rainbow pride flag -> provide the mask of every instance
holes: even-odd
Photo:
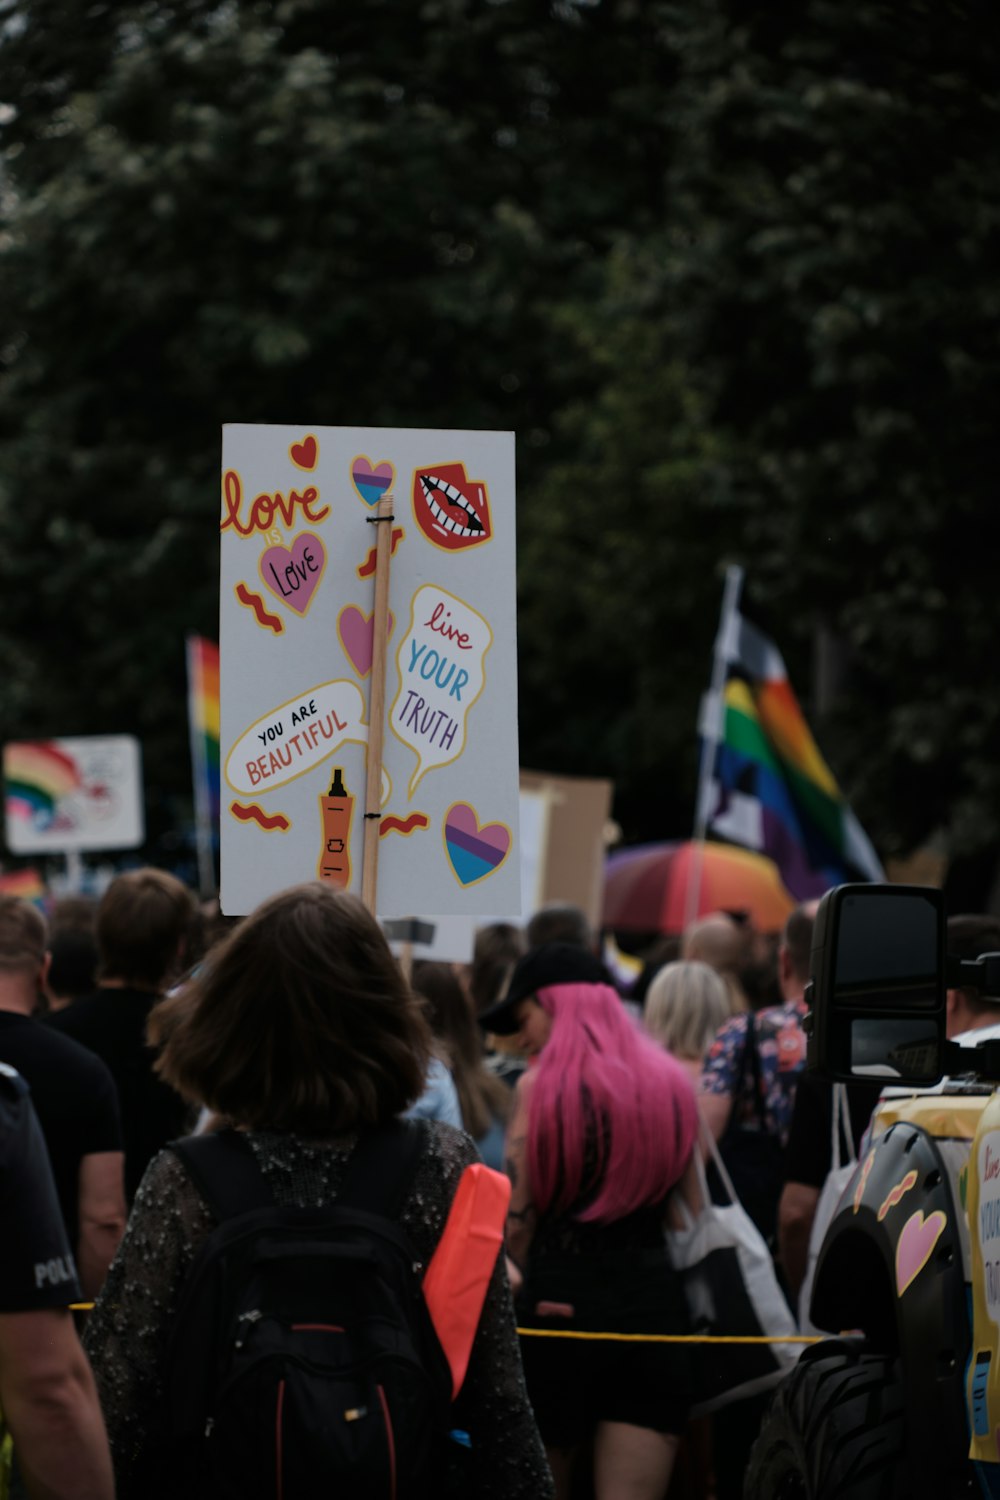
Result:
[[[47,894],[47,888],[37,870],[31,867],[14,872],[0,872],[0,894],[19,898],[43,906]]]
[[[850,881],[885,880],[882,866],[871,844],[845,800],[810,731],[794,693],[781,654],[771,640],[743,617],[735,603],[725,609],[716,646],[717,682],[706,706],[703,729],[712,744],[708,775],[703,778],[699,815],[707,836],[765,854],[776,864],[786,887],[799,901],[817,897],[832,886]]]
[[[200,636],[190,635],[186,640],[189,726],[197,835],[202,889],[208,889],[214,884],[212,850],[217,842],[220,811],[220,765],[219,648],[216,644]]]

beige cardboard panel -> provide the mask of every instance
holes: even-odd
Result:
[[[547,831],[541,871],[539,905],[557,901],[574,903],[584,909],[595,929],[600,923],[605,852],[605,830],[610,814],[614,785],[610,780],[559,776],[521,769],[520,790],[545,799],[547,812]]]

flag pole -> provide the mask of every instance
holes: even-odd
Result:
[[[737,565],[728,565],[726,572],[719,627],[715,641],[712,674],[709,690],[702,702],[701,717],[701,747],[693,845],[693,867],[688,879],[685,926],[690,926],[697,916],[701,892],[704,846],[708,820],[713,767],[721,735],[723,708],[722,697],[728,659],[727,646],[733,622],[737,616],[745,571]]]
[[[202,677],[198,638],[190,633],[186,638],[189,737],[192,766],[195,819],[195,839],[200,893],[204,897],[210,896],[216,888],[215,867],[212,836],[212,823],[208,791],[208,769],[205,754],[204,737],[196,721],[195,705],[204,700],[204,683]]]
[[[361,898],[372,915],[376,915],[377,893],[377,869],[381,814],[381,792],[385,707],[386,653],[388,631],[389,576],[391,564],[391,544],[393,497],[387,493],[379,501],[374,522],[377,528],[373,629],[373,646],[369,711],[367,769],[365,800]]]

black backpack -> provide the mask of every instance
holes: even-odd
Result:
[[[335,1204],[319,1208],[278,1208],[246,1138],[233,1130],[175,1142],[171,1145],[220,1222],[201,1248],[182,1293],[167,1364],[164,1447],[146,1493],[166,1480],[170,1495],[289,1499],[327,1493],[341,1500],[409,1500],[448,1492],[457,1455],[449,1439],[451,1376],[421,1295],[422,1270],[397,1219],[424,1147],[425,1126],[401,1121],[361,1137]]]

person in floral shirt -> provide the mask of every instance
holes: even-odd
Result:
[[[813,925],[818,902],[812,902],[796,907],[787,920],[778,957],[782,1004],[734,1016],[720,1028],[707,1054],[701,1078],[701,1108],[704,1119],[717,1139],[722,1137],[730,1121],[749,1129],[764,1129],[785,1144],[792,1114],[796,1084],[805,1062],[806,1041],[801,1022],[807,1008],[802,995],[808,978]],[[756,1096],[747,1043],[750,1024],[759,1060],[760,1104]]]

